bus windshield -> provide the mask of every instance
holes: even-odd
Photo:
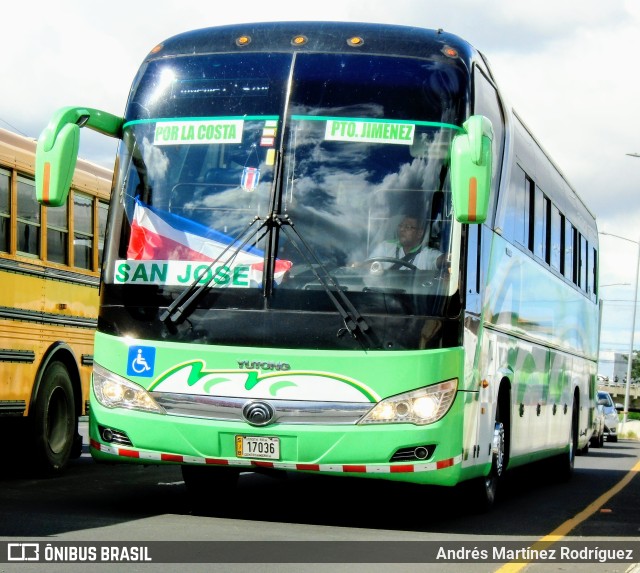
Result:
[[[449,146],[467,109],[468,95],[462,71],[448,61],[371,55],[250,53],[177,57],[150,61],[142,71],[129,101],[119,161],[118,196],[114,219],[122,232],[110,234],[114,243],[105,271],[106,284],[152,284],[175,293],[200,280],[219,293],[207,306],[256,308],[264,303],[265,276],[269,282],[269,303],[272,307],[299,310],[329,310],[332,304],[324,291],[340,289],[368,312],[443,315],[451,297],[459,291],[460,229],[452,220],[448,173]]]

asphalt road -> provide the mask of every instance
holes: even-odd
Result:
[[[350,571],[469,571],[514,572],[526,567],[527,573],[544,571],[623,572],[630,570],[630,563],[538,563],[505,565],[499,562],[433,563],[411,563],[410,555],[420,544],[407,545],[409,556],[403,564],[400,554],[408,541],[464,548],[511,544],[526,547],[554,532],[562,531],[558,542],[578,541],[590,547],[610,541],[640,551],[640,442],[621,440],[577,457],[575,475],[569,483],[557,483],[542,463],[514,471],[495,508],[487,514],[470,514],[460,490],[424,487],[380,481],[297,474],[243,474],[235,491],[210,491],[216,509],[204,515],[188,496],[178,466],[97,465],[86,452],[60,477],[44,479],[31,476],[15,456],[5,457],[0,468],[0,541],[52,543],[145,542],[189,541],[204,542],[199,549],[237,547],[257,563],[219,563],[209,554],[210,563],[181,566],[164,563],[126,564],[126,571],[190,571]],[[367,542],[371,554],[389,549],[391,565],[315,563],[313,551],[331,551],[344,546],[333,542]],[[0,573],[11,571],[87,571],[87,565],[0,563]],[[307,564],[287,563],[287,551],[307,551]],[[282,551],[284,564],[275,564],[272,553],[260,559],[259,550],[275,551]],[[122,564],[92,564],[90,569],[124,571]],[[315,553],[317,561],[328,561],[322,555]]]

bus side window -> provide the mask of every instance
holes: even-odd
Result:
[[[63,264],[68,264],[68,235],[69,231],[68,220],[68,202],[59,207],[47,207],[47,226],[46,230],[47,236],[47,251],[46,257],[48,261]]]
[[[506,198],[506,208],[504,216],[503,229],[503,236],[513,242],[516,242],[528,249],[529,203],[529,197],[527,177],[525,173],[520,166],[516,164],[512,170]]]
[[[0,168],[0,251],[9,252],[10,246],[10,173]]]
[[[17,184],[18,201],[17,212],[17,250],[19,253],[40,257],[41,210],[41,206],[37,203],[35,193],[35,184],[33,180],[18,175]]]
[[[77,192],[73,194],[74,208],[74,235],[73,239],[74,249],[74,266],[78,268],[88,269],[92,269],[93,265],[92,249],[93,241],[93,201],[91,197]]]

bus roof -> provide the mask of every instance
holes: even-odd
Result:
[[[370,54],[396,55],[432,58],[439,55],[443,58],[460,58],[470,70],[470,62],[478,54],[471,45],[456,35],[437,30],[406,26],[365,23],[299,21],[238,24],[200,29],[186,32],[167,39],[152,50],[147,59],[188,54],[249,51],[256,52],[275,52],[314,51],[348,53],[359,52]],[[241,36],[249,39],[243,43],[239,40]],[[349,41],[355,37],[360,38],[360,42]],[[293,38],[304,37],[297,43]]]

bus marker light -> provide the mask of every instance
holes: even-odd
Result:
[[[444,55],[450,58],[455,58],[458,56],[458,52],[456,49],[449,46],[444,46],[441,51]]]
[[[235,42],[237,46],[242,47],[249,45],[251,42],[251,37],[247,35],[243,35],[239,37],[238,37]]]
[[[308,42],[308,38],[306,36],[302,35],[298,35],[293,38],[292,37],[291,44],[295,46],[300,46],[305,44]]]
[[[352,47],[360,47],[364,44],[364,40],[360,37],[356,36],[353,36],[347,40],[347,44]]]

